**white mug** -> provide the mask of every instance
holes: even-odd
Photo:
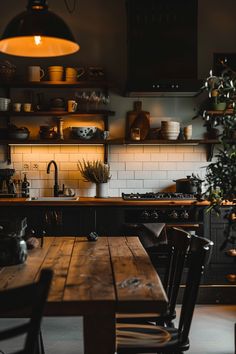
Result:
[[[28,77],[29,81],[34,81],[38,82],[43,78],[45,74],[43,69],[39,66],[29,66],[28,69]]]
[[[24,103],[23,106],[23,110],[26,112],[31,112],[31,110],[32,104],[30,103]]]
[[[67,104],[68,106],[68,112],[75,112],[77,108],[77,102],[74,100],[68,100]]]
[[[192,138],[192,125],[189,125],[183,128],[183,130],[184,137],[187,141],[188,140]]]
[[[21,103],[13,103],[13,111],[18,112],[22,111],[21,110]]]

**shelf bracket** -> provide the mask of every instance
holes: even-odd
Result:
[[[206,147],[207,156],[207,160],[209,163],[212,159],[214,154],[214,150],[215,144],[213,143],[209,144],[207,144]]]
[[[8,143],[6,146],[6,154],[7,164],[10,165],[11,163],[11,147]]]
[[[107,164],[108,163],[109,149],[109,145],[106,143],[104,143],[104,163]]]

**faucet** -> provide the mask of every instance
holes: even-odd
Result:
[[[58,167],[55,161],[53,160],[52,160],[48,163],[47,170],[47,174],[51,173],[50,172],[50,169],[51,165],[54,165],[54,197],[58,197],[60,195],[58,194],[63,194],[64,190],[64,184],[63,186],[63,190],[61,191],[59,190],[58,177]]]

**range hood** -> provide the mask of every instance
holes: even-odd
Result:
[[[137,84],[133,82],[128,83],[126,89],[126,96],[129,97],[192,97],[197,96],[200,92],[203,84],[203,80],[199,80],[161,80],[155,81],[145,84]]]
[[[197,28],[198,20],[198,0],[126,0],[127,18],[127,76],[126,95],[132,97],[191,97],[197,95],[202,85],[202,81],[198,79],[197,47],[198,41],[198,32]]]

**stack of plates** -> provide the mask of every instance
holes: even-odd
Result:
[[[180,130],[180,124],[179,122],[171,121],[162,121],[161,124],[161,134],[164,139],[171,140],[176,140],[178,137]]]

